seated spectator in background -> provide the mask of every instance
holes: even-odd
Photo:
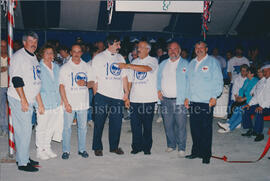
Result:
[[[270,88],[270,63],[262,67],[264,78],[260,79],[260,84],[256,90],[255,89],[254,95],[250,101],[244,108],[245,112],[243,116],[243,128],[249,130],[245,133],[241,135],[243,136],[248,136],[246,137],[255,136],[257,137],[253,140],[256,141],[260,141],[264,139],[263,129],[264,127],[264,122],[263,117],[269,115],[270,115],[270,96],[269,92]],[[251,115],[254,115],[255,119],[255,123],[254,126],[251,119]]]
[[[69,49],[67,47],[63,46],[62,46],[59,48],[59,52],[61,56],[61,59],[56,62],[59,66],[61,66],[68,62],[68,61],[70,58]]]
[[[233,57],[229,60],[227,70],[229,78],[230,76],[231,83],[232,83],[236,76],[237,75],[240,73],[240,66],[244,64],[248,64],[246,65],[250,66],[249,61],[246,57],[243,56],[243,48],[241,46],[237,46],[235,49],[235,56]]]
[[[243,112],[242,107],[250,102],[251,98],[252,98],[251,91],[258,81],[258,78],[254,76],[256,76],[256,68],[255,70],[253,67],[249,68],[248,67],[247,73],[248,71],[247,78],[239,91],[239,95],[237,96],[235,96],[236,104],[237,107],[233,113],[232,117],[225,123],[218,122],[218,125],[221,129],[218,130],[219,133],[226,133],[231,131],[235,129],[242,121],[242,114]]]
[[[248,70],[249,68],[247,64],[243,64],[242,66],[241,64],[240,70],[240,74],[236,76],[235,80],[233,81],[231,93],[230,97],[231,99],[228,106],[229,110],[228,118],[230,118],[231,114],[232,114],[233,110],[232,106],[236,100],[237,96],[238,98],[240,88],[243,86],[244,82],[246,79],[248,74]]]
[[[62,130],[57,130],[59,127],[64,128],[58,125],[64,122],[58,123],[60,115],[60,111],[61,107],[60,108],[61,100],[59,90],[59,66],[55,63],[53,63],[53,60],[56,55],[56,52],[53,46],[45,45],[40,51],[42,59],[40,63],[40,67],[41,73],[40,72],[41,86],[40,94],[45,110],[43,114],[37,113],[37,120],[36,135],[37,157],[42,160],[46,160],[50,158],[54,158],[58,156],[51,150],[51,140],[54,134],[58,134],[59,140],[60,142],[62,139]]]

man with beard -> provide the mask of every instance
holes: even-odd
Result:
[[[195,52],[197,56],[191,61],[188,67],[187,78],[187,83],[186,98],[184,103],[186,108],[189,109],[190,115],[190,126],[192,139],[193,143],[191,153],[191,154],[185,157],[189,159],[202,158],[202,164],[209,164],[210,162],[212,143],[212,132],[213,112],[213,108],[216,104],[216,100],[218,96],[222,93],[223,85],[223,78],[220,66],[217,60],[211,56],[208,56],[207,52],[208,50],[207,45],[204,41],[200,41],[195,44]]]
[[[95,85],[93,89],[95,95],[94,100],[94,111],[95,115],[94,124],[94,132],[92,148],[94,151],[96,156],[103,156],[102,134],[105,122],[109,113],[109,138],[110,152],[120,155],[124,154],[123,150],[119,146],[122,122],[124,102],[128,97],[128,83],[126,71],[121,70],[118,65],[118,63],[125,63],[124,58],[118,53],[121,47],[120,44],[120,40],[117,36],[111,35],[107,37],[106,43],[107,49],[104,51],[96,55],[92,61],[92,68],[94,73],[95,81]]]
[[[40,67],[35,54],[33,53],[37,50],[38,36],[35,32],[27,32],[23,37],[23,43],[24,47],[19,50],[11,57],[10,66],[10,86],[8,89],[8,99],[11,110],[11,113],[14,129],[16,148],[16,160],[18,165],[18,169],[23,171],[34,172],[39,170],[33,166],[39,163],[34,161],[29,158],[29,148],[31,139],[32,127],[32,122],[33,106],[37,100],[38,106],[38,110],[40,114],[43,114],[44,108],[41,98],[40,93],[39,95],[41,85],[40,74]]]
[[[161,112],[163,116],[164,122],[164,126],[166,135],[167,143],[167,147],[166,152],[171,152],[178,149],[178,157],[185,157],[186,141],[186,128],[187,114],[187,110],[184,106],[185,95],[186,87],[186,73],[188,65],[188,61],[180,57],[181,51],[180,45],[176,42],[171,42],[168,46],[169,59],[165,60],[159,65],[157,86],[158,90],[158,96],[161,103]]]
[[[131,127],[132,135],[132,149],[131,154],[136,154],[143,151],[145,155],[150,155],[152,146],[152,124],[154,113],[155,104],[157,101],[157,91],[156,84],[157,78],[158,62],[156,58],[149,56],[149,54],[151,47],[149,43],[145,41],[141,41],[138,45],[138,58],[134,60],[131,64],[119,64],[119,69],[131,69],[129,79],[131,89],[130,92]],[[126,107],[129,107],[129,99],[126,102]]]

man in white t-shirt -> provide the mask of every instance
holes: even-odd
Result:
[[[82,50],[80,44],[74,44],[72,47],[71,54],[72,56],[70,60],[61,67],[60,72],[59,78],[60,88],[60,94],[65,107],[64,116],[63,140],[62,149],[63,153],[62,155],[62,159],[69,159],[70,153],[70,146],[71,128],[73,120],[76,114],[77,119],[78,131],[78,154],[85,158],[89,156],[86,150],[85,143],[86,139],[87,127],[87,113],[89,106],[89,97],[88,88],[93,87],[93,76],[90,65],[81,60]]]
[[[120,39],[115,36],[111,35],[107,37],[106,43],[107,49],[104,51],[96,55],[92,61],[92,68],[94,73],[95,79],[95,85],[93,89],[95,95],[94,98],[94,111],[95,115],[94,124],[94,132],[92,148],[94,151],[96,156],[103,156],[102,134],[106,118],[109,113],[109,138],[110,152],[120,155],[124,154],[123,150],[119,146],[123,114],[124,101],[128,98],[128,83],[126,71],[119,69],[118,63],[125,63],[124,58],[118,53],[120,48]]]
[[[236,47],[235,52],[235,56],[228,61],[228,65],[227,70],[229,78],[230,76],[231,83],[233,82],[237,74],[238,75],[240,72],[240,66],[244,64],[247,64],[249,67],[250,63],[249,65],[249,60],[245,57],[243,55],[243,50],[241,46],[237,46],[239,47]]]
[[[126,107],[130,107],[131,113],[130,117],[131,117],[132,143],[132,149],[131,154],[136,154],[143,151],[145,155],[150,155],[152,146],[152,124],[154,113],[155,104],[158,98],[157,91],[157,80],[158,62],[156,58],[149,56],[149,54],[151,47],[149,43],[145,41],[141,41],[138,45],[138,58],[134,60],[131,64],[119,64],[119,69],[130,69],[129,81],[130,83],[130,106],[128,101],[126,101]]]
[[[8,136],[8,125],[7,108],[7,98],[8,80],[8,59],[7,48],[7,44],[6,40],[1,40],[1,69],[0,92],[0,135],[6,136],[7,134]]]
[[[31,139],[32,127],[32,121],[33,107],[36,101],[38,104],[38,110],[41,115],[44,111],[44,106],[42,102],[40,94],[39,94],[41,85],[40,74],[40,67],[35,54],[33,53],[37,50],[38,36],[35,32],[27,32],[23,37],[23,43],[24,47],[19,50],[11,57],[9,73],[10,77],[10,81],[8,91],[8,100],[11,110],[11,115],[13,123],[14,129],[16,152],[16,160],[18,165],[18,169],[23,171],[34,172],[39,170],[33,166],[39,163],[34,161],[29,158],[29,148]]]

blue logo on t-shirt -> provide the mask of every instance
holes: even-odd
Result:
[[[41,79],[40,77],[41,71],[40,66],[38,64],[36,67],[36,73],[38,78]]]
[[[142,80],[146,78],[147,74],[147,72],[136,72],[136,77],[138,80]]]
[[[78,72],[75,77],[75,81],[77,84],[77,81],[82,80],[86,81],[87,83],[87,75],[83,72]]]
[[[121,70],[116,63],[112,63],[114,64],[111,64],[110,69],[110,71],[113,75],[118,76],[121,74]]]
[[[233,66],[234,70],[234,73],[235,71],[238,75],[240,72],[240,66]]]

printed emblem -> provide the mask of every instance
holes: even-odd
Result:
[[[136,72],[136,78],[139,80],[144,80],[146,78],[147,74],[147,72]]]
[[[86,81],[87,83],[87,75],[83,72],[78,72],[75,77],[75,81],[77,84],[77,81],[82,80]]]
[[[116,63],[112,63],[114,64],[111,64],[110,69],[110,71],[113,75],[118,76],[121,74],[121,70]]]
[[[233,66],[234,70],[232,71],[235,72],[238,74],[240,73],[240,66]]]
[[[208,66],[203,66],[202,69],[203,72],[208,72],[208,68],[209,70]]]
[[[38,78],[41,79],[40,74],[41,74],[41,70],[39,65],[37,65],[36,68],[36,73]]]

